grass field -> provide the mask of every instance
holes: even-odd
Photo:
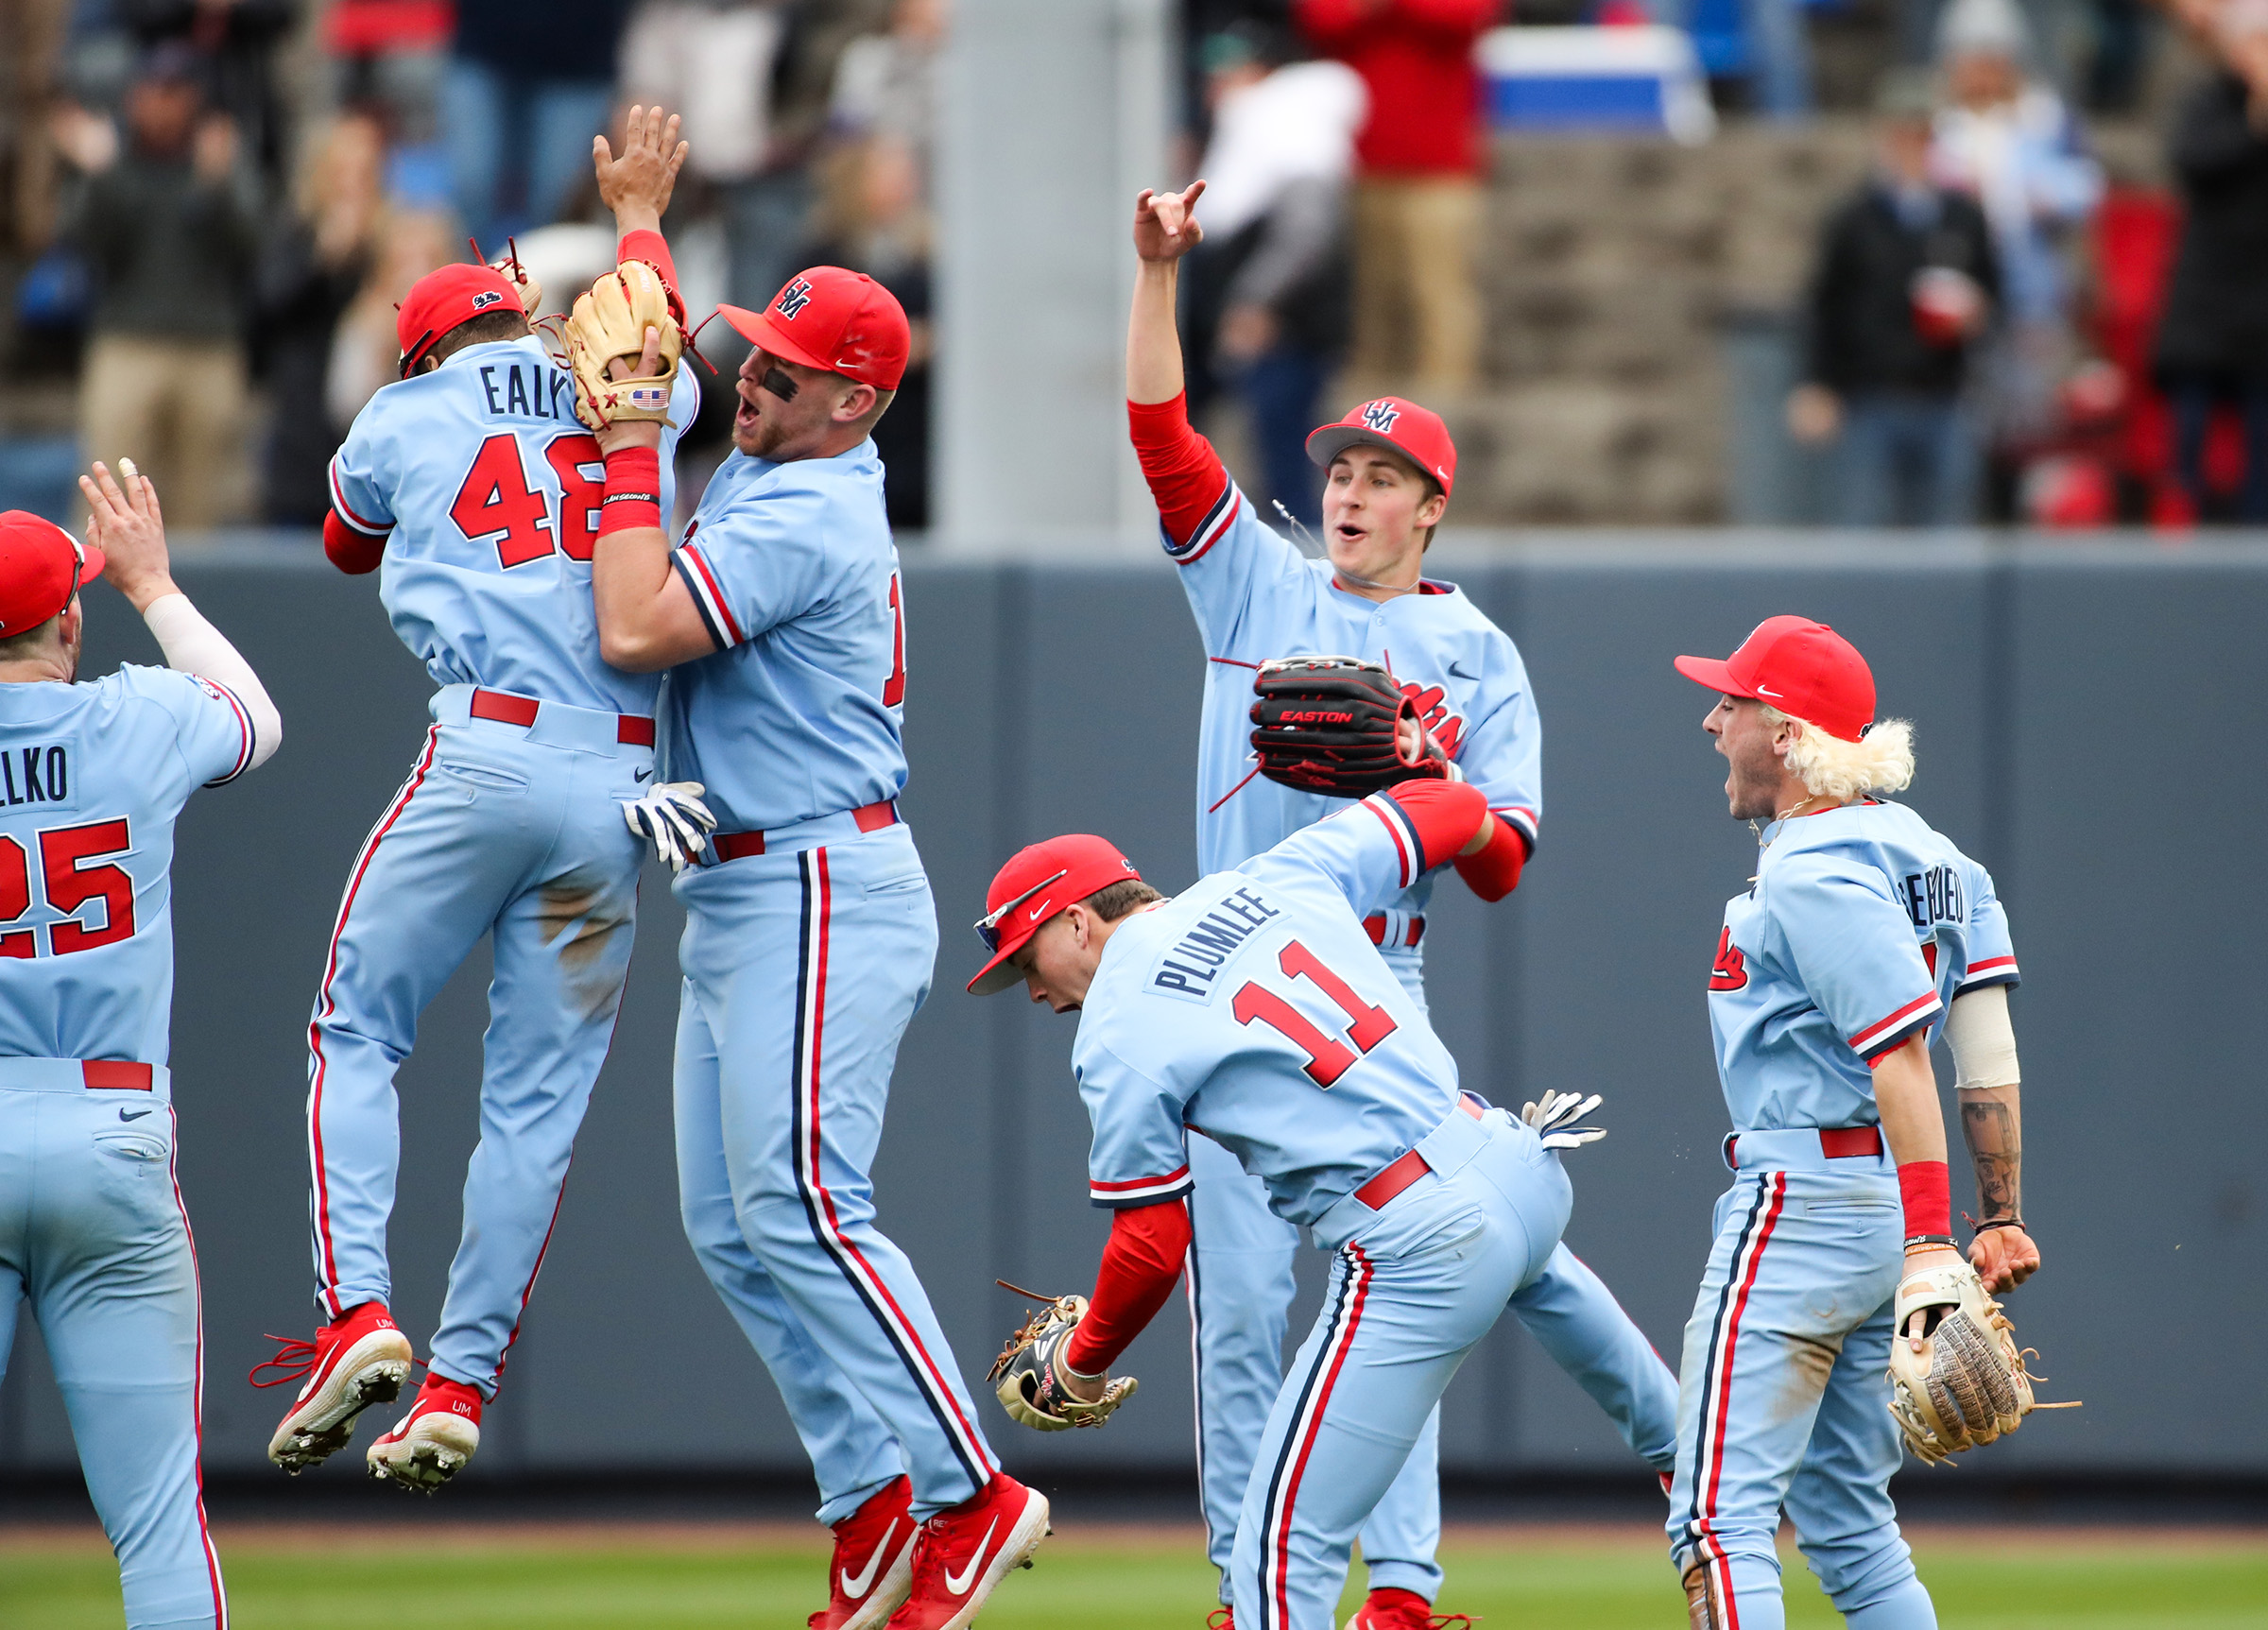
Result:
[[[644,1528],[629,1524],[468,1529],[450,1535],[387,1529],[244,1527],[218,1531],[237,1630],[395,1630],[411,1621],[460,1630],[770,1630],[802,1626],[826,1564],[816,1530],[722,1524]],[[2258,1533],[1998,1530],[1977,1535],[1923,1530],[1915,1539],[1947,1630],[2252,1630],[2268,1625],[2268,1536]],[[1685,1613],[1656,1538],[1638,1527],[1520,1527],[1454,1530],[1443,1553],[1452,1584],[1440,1606],[1483,1617],[1487,1630],[1680,1630]],[[1197,1630],[1213,1598],[1194,1530],[1127,1528],[1061,1534],[1041,1550],[1038,1567],[1004,1583],[983,1621],[987,1630]],[[122,1623],[113,1564],[97,1533],[44,1528],[0,1530],[0,1623],[11,1630],[90,1630]],[[1840,1624],[1794,1554],[1788,1555],[1791,1625]]]

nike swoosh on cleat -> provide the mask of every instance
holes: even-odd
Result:
[[[945,1573],[945,1580],[950,1595],[958,1596],[966,1595],[977,1578],[997,1524],[996,1517],[988,1529],[965,1571],[956,1577],[949,1569]]]
[[[869,1592],[877,1577],[889,1544],[895,1534],[896,1523],[893,1518],[890,1527],[876,1546],[864,1568],[856,1576],[845,1570],[840,1576],[843,1594],[850,1600],[862,1599]]]
[[[118,1110],[118,1117],[121,1122],[132,1122],[155,1112],[150,1109],[130,1112],[124,1108]]]

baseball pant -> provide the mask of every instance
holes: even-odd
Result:
[[[492,1397],[551,1234],[577,1132],[610,1044],[631,952],[642,845],[627,831],[618,803],[644,791],[652,749],[618,742],[618,715],[544,702],[531,726],[468,717],[472,687],[452,685],[435,696],[435,724],[409,777],[362,847],[347,884],[310,1029],[309,1140],[318,1299],[328,1317],[392,1293],[385,1242],[401,1154],[395,1072],[415,1044],[419,1016],[485,934],[492,937],[493,964],[480,1098],[480,1139],[467,1168],[462,1235],[431,1352],[431,1370]]]
[[[1478,1120],[1455,1112],[1417,1146],[1433,1170],[1377,1211],[1346,1195],[1314,1227],[1316,1241],[1334,1252],[1322,1308],[1270,1409],[1239,1519],[1230,1570],[1234,1616],[1240,1630],[1331,1630],[1355,1536],[1435,1416],[1438,1399],[1464,1359],[1493,1326],[1514,1294],[1542,1271],[1568,1216],[1572,1191],[1555,1154],[1542,1150],[1534,1133],[1497,1108]]]
[[[876,1225],[870,1178],[899,1040],[928,991],[937,941],[933,898],[909,830],[902,823],[862,835],[847,814],[791,828],[814,848],[767,832],[767,853],[687,871],[675,887],[687,911],[675,1090],[681,1208],[686,1233],[706,1274],[773,1376],[815,1466],[822,1523],[839,1520],[901,1472],[910,1477],[916,1520],[968,1500],[988,1483],[996,1467],[965,1382],[910,1261]]]
[[[1738,1134],[1738,1177],[1715,1208],[1715,1238],[1685,1340],[1677,1452],[1669,1532],[1678,1571],[1705,1566],[1739,1630],[1778,1630],[1785,1621],[1775,1539],[1783,1504],[1806,1558],[1833,1605],[1863,1630],[1933,1630],[1936,1617],[1899,1533],[1886,1485],[1902,1460],[1901,1436],[1889,1412],[1887,1367],[1894,1295],[1902,1266],[1903,1220],[1895,1169],[1887,1155],[1826,1158],[1813,1128]]]
[[[126,1622],[133,1630],[177,1627],[226,1630],[227,1600],[201,1499],[201,1322],[194,1244],[174,1175],[175,1127],[166,1070],[155,1067],[150,1089],[89,1090],[77,1060],[0,1059],[0,1376],[11,1351],[20,1300],[28,1298],[65,1402],[89,1494],[119,1560]]]
[[[1228,1567],[1265,1412],[1280,1389],[1299,1231],[1267,1210],[1265,1185],[1211,1140],[1190,1139],[1192,1244],[1187,1269],[1197,1398],[1197,1443],[1210,1559],[1221,1570],[1223,1601],[1228,1601]],[[1512,1310],[1550,1356],[1606,1411],[1633,1450],[1658,1470],[1670,1470],[1676,1439],[1677,1383],[1664,1363],[1598,1277],[1562,1245],[1554,1250],[1541,1274],[1512,1299]],[[1443,1583],[1439,1564],[1438,1412],[1428,1420],[1402,1467],[1361,1531],[1362,1549],[1371,1589],[1402,1588],[1435,1601]],[[1408,951],[1388,951],[1385,960],[1423,1011],[1422,962]]]

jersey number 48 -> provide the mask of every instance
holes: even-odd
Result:
[[[589,561],[593,557],[599,513],[604,498],[603,454],[588,433],[568,433],[554,438],[544,446],[543,458],[560,484],[562,496],[556,523],[546,496],[527,481],[518,436],[507,432],[489,437],[480,446],[452,505],[449,516],[471,540],[495,536],[499,565],[506,570],[552,555],[556,548],[573,560]]]
[[[74,914],[90,901],[100,900],[104,907],[103,926],[91,929],[77,920],[57,921],[46,929],[53,955],[92,950],[129,938],[135,933],[134,881],[116,864],[86,864],[132,851],[129,820],[119,818],[40,832],[36,839],[45,902],[59,913]],[[23,840],[0,833],[0,922],[13,922],[30,909],[33,902],[31,859]],[[0,957],[31,958],[39,954],[39,928],[0,931]]]

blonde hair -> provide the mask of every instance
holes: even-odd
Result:
[[[1875,723],[1859,742],[1846,742],[1814,725],[1763,704],[1761,716],[1769,727],[1790,722],[1802,728],[1788,748],[1784,764],[1813,796],[1847,800],[1870,793],[1897,793],[1910,785],[1915,769],[1912,724],[1892,718]]]

